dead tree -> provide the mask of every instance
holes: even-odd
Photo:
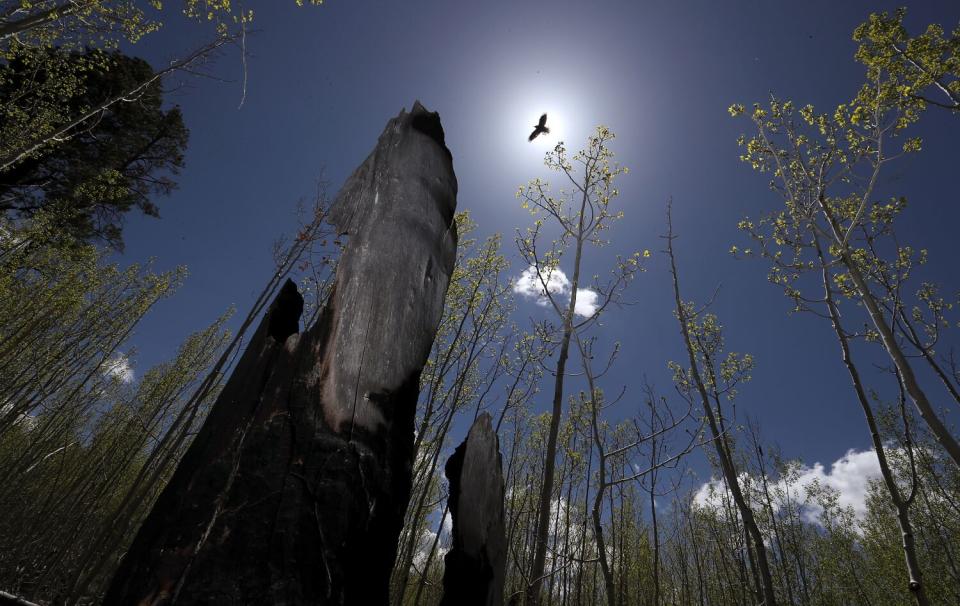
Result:
[[[202,428],[125,555],[107,593],[104,604],[387,604],[389,577],[410,492],[414,420],[420,374],[433,342],[454,261],[457,237],[454,221],[457,184],[439,117],[418,103],[389,122],[372,153],[345,183],[330,213],[339,234],[349,237],[338,266],[333,292],[318,321],[308,332],[297,334],[303,301],[292,282],[286,284],[267,313]]]
[[[489,414],[483,412],[474,423],[466,439],[455,451],[446,464],[445,473],[449,482],[449,503],[452,516],[452,548],[445,556],[444,591],[441,606],[502,606],[507,547],[504,530],[504,484],[498,439]]]

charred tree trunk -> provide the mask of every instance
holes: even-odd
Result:
[[[449,481],[449,501],[452,518],[452,547],[445,557],[444,594],[440,606],[502,606],[503,592],[507,549],[504,528],[504,484],[498,440],[489,414],[484,413],[474,423],[466,439],[455,451],[446,464],[445,473]]]
[[[303,302],[292,282],[288,282],[268,311],[201,430],[141,528],[112,581],[104,604],[387,604],[390,573],[410,491],[414,419],[421,371],[431,348],[455,258],[456,232],[453,221],[457,184],[439,117],[418,104],[390,121],[372,153],[344,185],[330,214],[340,233],[350,236],[338,266],[333,294],[316,325],[304,334],[297,334]]]

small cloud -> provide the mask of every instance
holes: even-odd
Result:
[[[450,535],[452,531],[452,521],[451,516],[448,511],[441,522],[440,535],[439,540],[436,533],[431,530],[430,525],[435,522],[429,521],[425,527],[421,528],[414,555],[412,572],[422,570],[426,563],[432,549],[434,551],[430,561],[434,564],[442,563],[445,555],[449,549]],[[428,519],[434,517],[429,515]]]
[[[442,523],[442,531],[443,535],[448,536],[452,535],[452,517],[448,511],[446,511]]]
[[[719,510],[723,508],[726,497],[726,485],[724,480],[719,478],[711,478],[709,481],[701,485],[695,493],[693,499],[693,504],[698,508],[710,510]],[[740,481],[744,481],[744,474],[741,474]]]
[[[517,278],[513,286],[513,291],[523,297],[535,299],[537,303],[544,306],[550,304],[546,293],[555,294],[567,294],[570,290],[570,282],[564,272],[557,267],[551,270],[543,269],[539,275],[536,266],[531,265]]]
[[[598,294],[590,289],[577,289],[577,298],[574,313],[579,316],[587,318],[591,317],[596,313],[598,306]]]
[[[125,384],[129,384],[133,382],[135,378],[135,374],[128,357],[121,352],[117,352],[113,357],[104,364],[103,375],[109,378],[117,380]]]
[[[565,273],[559,267],[548,270],[544,267],[538,275],[537,266],[531,265],[514,281],[513,292],[529,299],[533,299],[538,305],[545,306],[549,305],[549,299],[547,293],[551,295],[558,295],[562,301],[569,301],[571,289],[571,284]],[[574,311],[576,315],[587,318],[591,317],[597,312],[599,295],[590,289],[577,289],[577,300]]]

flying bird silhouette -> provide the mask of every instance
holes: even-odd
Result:
[[[538,124],[534,126],[534,131],[529,135],[528,141],[532,141],[541,134],[550,132],[549,128],[546,127],[547,114],[545,112],[540,118]]]

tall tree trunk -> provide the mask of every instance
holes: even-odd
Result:
[[[796,603],[793,593],[793,584],[791,576],[788,572],[784,546],[775,511],[770,493],[762,449],[755,436],[754,443],[760,475],[761,482],[767,513],[770,517],[772,527],[774,535],[774,539],[779,555],[777,561],[780,566],[780,572],[783,578],[783,582],[787,591],[787,599],[789,604]]]
[[[672,245],[673,237],[672,226],[667,237],[677,317],[688,355],[693,382],[700,399],[725,481],[745,527],[746,533],[753,544],[762,590],[764,606],[776,606],[776,598],[765,545],[752,511],[743,494],[731,454],[726,447],[726,435],[721,431],[702,377],[687,323],[691,320],[685,314],[679,287],[679,280]]]
[[[591,510],[591,515],[594,534],[597,545],[598,557],[604,582],[607,606],[615,606],[616,597],[613,576],[607,556],[607,547],[604,535],[601,518],[602,512],[602,499],[607,488],[605,476],[606,470],[606,460],[602,450],[599,456],[599,484]]]
[[[576,235],[574,268],[570,291],[570,301],[563,314],[563,331],[556,369],[550,427],[548,437],[543,479],[537,507],[537,522],[535,534],[535,552],[530,574],[530,584],[526,598],[526,606],[539,606],[541,589],[544,576],[550,520],[550,506],[552,499],[558,439],[563,407],[564,381],[571,340],[574,332],[574,312],[576,304],[585,236],[584,231],[584,211],[588,205],[589,171],[587,171],[583,191]]]
[[[891,501],[896,511],[898,524],[901,532],[905,563],[908,576],[908,589],[918,606],[929,606],[929,601],[922,580],[922,574],[917,556],[912,527],[909,515],[909,509],[916,495],[917,476],[913,470],[911,495],[904,497],[897,485],[888,461],[879,428],[858,371],[851,354],[847,335],[840,322],[840,312],[833,295],[828,267],[819,239],[815,237],[815,245],[820,265],[824,291],[824,298],[834,330],[841,348],[842,358],[849,375],[859,403],[866,419],[884,483]],[[913,448],[908,440],[907,449]]]
[[[660,545],[659,530],[655,499],[656,479],[656,470],[654,470],[651,482],[651,489],[649,495],[649,504],[651,512],[652,544],[653,553],[652,558],[653,595],[652,606],[659,606],[660,602]],[[656,435],[653,438],[652,452],[656,452]],[[651,460],[655,463],[655,458],[651,456]]]
[[[457,186],[439,117],[418,104],[389,122],[374,151],[345,184],[331,212],[334,224],[350,238],[338,265],[334,291],[316,324],[307,333],[296,335],[303,303],[294,285],[288,281],[269,310],[203,426],[139,532],[113,579],[104,604],[384,604],[411,483],[414,417],[421,373],[435,334],[454,261],[457,234],[453,220]]]
[[[885,349],[900,375],[907,392],[913,401],[921,417],[925,422],[936,440],[944,449],[956,465],[960,468],[960,445],[937,414],[920,385],[906,356],[902,350],[877,301],[873,294],[865,277],[843,241],[842,230],[829,208],[822,194],[818,199],[821,209],[829,224],[835,239],[840,247],[840,257],[854,284]]]

